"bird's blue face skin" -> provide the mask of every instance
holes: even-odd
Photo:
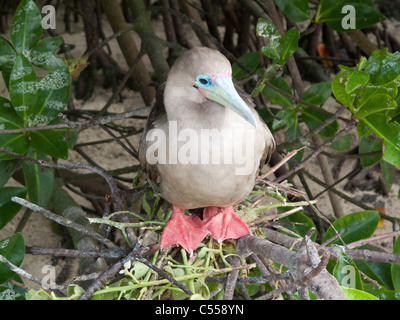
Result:
[[[250,109],[237,92],[232,81],[232,78],[230,74],[225,73],[223,74],[219,74],[212,76],[203,75],[199,75],[196,80],[195,86],[207,99],[212,100],[232,110],[257,128],[257,125],[253,114]]]

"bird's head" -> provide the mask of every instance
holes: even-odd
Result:
[[[170,103],[175,103],[180,98],[185,98],[196,103],[203,103],[209,100],[215,101],[223,106],[232,110],[257,128],[255,117],[245,102],[240,96],[234,86],[231,75],[232,73],[231,65],[226,57],[218,51],[204,47],[199,47],[189,50],[182,54],[172,67],[168,77],[167,85],[165,90],[166,106]],[[167,101],[173,97],[175,101]]]

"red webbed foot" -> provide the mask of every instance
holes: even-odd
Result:
[[[251,233],[249,228],[245,222],[235,213],[232,206],[228,207],[208,207],[204,209],[203,214],[203,222],[206,228],[211,234],[211,236],[219,242],[221,242],[227,239],[236,239],[247,234]]]
[[[204,225],[198,216],[191,216],[185,215],[183,211],[179,208],[173,206],[173,211],[170,219],[167,223],[162,234],[160,246],[163,248],[170,246],[174,244],[178,244],[182,246],[188,253],[192,254],[198,245],[205,237],[208,233]]]

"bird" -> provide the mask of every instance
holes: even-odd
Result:
[[[234,211],[233,206],[243,202],[254,188],[255,180],[261,169],[269,160],[276,147],[274,138],[268,127],[255,109],[255,105],[250,95],[233,83],[231,63],[220,51],[204,47],[196,47],[183,52],[172,66],[168,74],[167,81],[158,87],[155,99],[139,144],[139,159],[142,169],[151,181],[158,183],[160,195],[172,205],[172,213],[162,232],[160,244],[161,249],[179,243],[191,256],[198,245],[208,235],[221,242],[227,239],[237,239],[251,232],[248,226]],[[184,209],[197,209],[204,210],[202,219],[196,215],[187,215]]]

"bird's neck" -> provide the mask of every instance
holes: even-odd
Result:
[[[220,104],[207,100],[202,103],[196,103],[182,104],[178,103],[173,107],[166,110],[169,121],[176,121],[178,128],[190,128],[194,129],[199,128],[211,128],[220,129],[224,126],[227,119],[226,117],[230,110],[228,110]]]

